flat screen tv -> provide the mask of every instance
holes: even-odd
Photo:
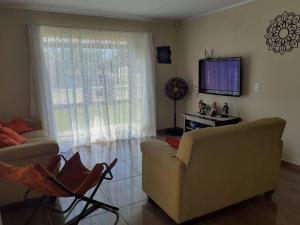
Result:
[[[223,58],[221,59],[204,59],[199,61],[199,92],[202,93],[230,96],[241,96],[241,58]]]

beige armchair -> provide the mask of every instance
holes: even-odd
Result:
[[[29,119],[25,121],[33,128],[37,130],[21,134],[28,139],[24,144],[2,148],[0,148],[0,161],[13,165],[18,166],[22,166],[30,164],[39,163],[43,165],[47,164],[49,159],[56,154],[58,154],[59,150],[58,144],[53,140],[52,140],[47,137],[42,129],[42,123],[38,120]],[[6,181],[0,180],[0,206],[16,203],[24,200],[24,194],[27,189],[24,185],[12,183]],[[40,195],[37,193],[33,193],[28,197],[34,198]]]
[[[185,133],[181,140],[178,151],[176,151],[164,142],[157,140],[146,141],[141,144],[142,156],[142,184],[144,192],[166,212],[178,224],[203,215],[223,208],[255,196],[274,190],[278,179],[281,160],[282,143],[281,138],[286,122],[278,118],[270,118],[268,119],[263,119],[252,122],[215,128],[208,128],[201,130]]]

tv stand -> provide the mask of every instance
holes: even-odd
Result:
[[[229,116],[225,118],[220,115],[213,117],[206,115],[202,115],[199,113],[187,113],[183,115],[184,117],[184,132],[186,132],[203,128],[210,127],[215,127],[227,125],[236,124],[240,122],[241,122],[241,118]]]

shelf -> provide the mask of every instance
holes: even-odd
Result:
[[[188,114],[184,114],[184,121],[185,131],[191,131],[200,129],[208,127],[215,127],[233,124],[237,124],[237,123],[241,122],[241,118],[233,117],[224,118],[220,116],[214,117],[200,115],[199,113],[193,113],[195,114],[188,113],[190,114],[186,113]],[[194,127],[193,123],[199,124],[200,125],[198,129],[198,125],[194,128],[192,127]]]

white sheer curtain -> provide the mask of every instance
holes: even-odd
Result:
[[[40,115],[49,134],[61,143],[74,146],[98,141],[136,138],[156,135],[155,108],[154,63],[152,37],[150,33],[125,32],[94,30],[45,26],[30,26],[31,60],[31,69],[33,89],[31,107],[33,116]]]

